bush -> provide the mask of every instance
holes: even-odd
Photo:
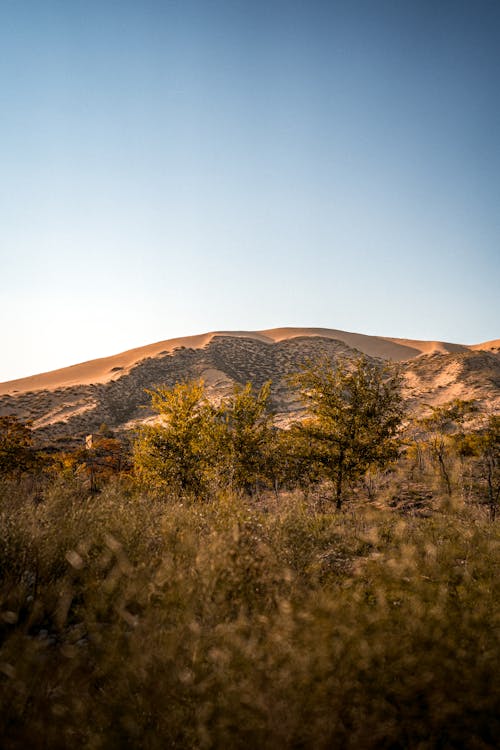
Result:
[[[164,748],[372,748],[495,747],[499,731],[500,699],[498,691],[500,614],[498,526],[480,508],[462,506],[424,518],[402,516],[361,503],[348,512],[318,512],[299,495],[282,495],[273,508],[228,495],[203,504],[172,499],[169,504],[114,482],[98,496],[82,498],[58,483],[38,506],[5,492],[0,501],[1,561],[0,735],[3,747]]]

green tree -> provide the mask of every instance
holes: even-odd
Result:
[[[288,429],[277,429],[273,431],[269,459],[269,472],[276,494],[281,487],[292,488],[299,487],[307,494],[310,488],[321,480],[321,467],[318,462],[315,440],[303,429],[301,424],[294,424]]]
[[[134,447],[134,465],[136,473],[141,480],[153,485],[166,484],[175,492],[198,495],[209,492],[223,483],[229,487],[251,492],[264,480],[268,466],[272,416],[268,409],[270,382],[256,391],[249,382],[245,386],[235,385],[232,395],[215,407],[207,399],[203,381],[176,384],[172,387],[162,386],[151,392],[153,409],[160,415],[159,423],[144,426],[140,429]]]
[[[208,443],[211,424],[213,423],[213,409],[205,397],[204,383],[200,380],[186,383],[178,383],[172,387],[162,385],[150,392],[153,409],[161,416],[158,424],[148,424],[141,427],[134,445],[134,469],[141,480],[154,485],[167,484],[172,491],[198,495],[204,490],[205,471],[208,457]]]
[[[272,415],[269,410],[269,403],[271,382],[267,382],[259,390],[255,390],[251,383],[241,386],[236,383],[232,395],[221,403],[215,415],[220,427],[218,435],[218,449],[214,458],[215,462],[223,461],[229,486],[251,492],[265,476],[268,462],[271,443],[271,431]]]
[[[292,380],[300,387],[302,397],[308,408],[309,416],[297,429],[301,432],[306,443],[313,446],[314,460],[319,466],[323,477],[333,482],[336,507],[341,509],[345,486],[358,479],[372,466],[382,467],[398,456],[400,442],[398,434],[404,413],[401,391],[401,378],[392,368],[367,361],[367,357],[360,357],[353,360],[342,360],[334,363],[327,358],[308,364]]]

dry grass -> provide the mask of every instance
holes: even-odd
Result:
[[[405,516],[358,502],[342,513],[316,510],[298,494],[283,495],[272,505],[223,496],[214,501],[194,504],[145,496],[130,486],[111,484],[99,495],[89,499],[77,486],[59,482],[45,491],[43,501],[36,504],[13,485],[3,484],[0,511],[0,566],[2,578],[0,612],[0,735],[3,748],[412,748],[494,748],[500,735],[499,656],[499,524],[490,522],[482,508],[455,502],[427,517]]]

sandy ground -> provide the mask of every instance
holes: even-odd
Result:
[[[259,331],[225,331],[211,332],[199,335],[172,339],[129,350],[112,356],[89,361],[64,368],[16,380],[0,383],[0,395],[21,393],[25,392],[96,383],[104,383],[118,378],[145,358],[157,357],[183,347],[197,349],[205,347],[215,336],[245,337],[272,344],[287,339],[298,337],[313,337],[318,336],[338,340],[368,355],[396,361],[403,361],[435,352],[451,353],[471,350],[497,350],[500,346],[500,339],[473,345],[466,345],[437,341],[423,341],[386,337],[371,336],[332,329],[318,328],[277,328]]]

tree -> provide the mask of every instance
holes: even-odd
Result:
[[[482,433],[479,442],[479,459],[481,476],[486,484],[491,518],[494,519],[496,515],[500,498],[500,415],[491,415],[486,428]]]
[[[451,473],[449,465],[449,446],[451,442],[450,437],[457,430],[459,425],[463,423],[467,416],[476,410],[475,401],[455,399],[439,406],[430,406],[431,414],[420,420],[420,424],[424,427],[427,433],[427,445],[432,458],[439,468],[440,474],[445,486],[448,497],[452,494]]]
[[[301,424],[292,424],[289,429],[275,429],[272,434],[269,455],[269,468],[268,472],[276,493],[280,487],[294,488],[299,487],[307,494],[310,488],[321,480],[321,468],[317,460],[317,452],[314,439],[303,430]]]
[[[0,475],[7,476],[12,476],[17,475],[34,468],[36,462],[36,458],[32,443],[32,437],[31,424],[23,422],[13,415],[8,415],[0,417]]]
[[[186,383],[178,383],[172,387],[162,385],[151,391],[152,407],[160,416],[160,420],[157,424],[145,425],[141,427],[134,445],[134,465],[136,472],[140,478],[150,484],[167,484],[174,492],[198,494],[203,490],[207,450],[207,441],[210,423],[213,422],[213,409],[206,399],[203,381],[200,380]]]
[[[298,428],[306,442],[314,446],[315,461],[319,464],[323,477],[333,481],[336,507],[341,509],[345,486],[362,476],[370,466],[382,467],[397,457],[400,443],[398,435],[404,412],[401,394],[401,378],[393,369],[368,361],[366,357],[360,357],[353,360],[341,360],[335,364],[327,358],[307,365],[292,380],[300,387],[302,398],[308,407],[309,417]]]
[[[490,415],[487,424],[481,429],[472,433],[457,435],[455,441],[456,447],[461,458],[469,458],[472,463],[472,473],[474,481],[482,496],[486,495],[491,518],[495,519],[500,501],[500,415]]]
[[[185,382],[172,387],[162,386],[151,392],[152,406],[161,418],[158,424],[146,425],[140,429],[134,448],[134,463],[137,475],[150,484],[166,483],[176,492],[199,495],[224,482],[230,487],[251,491],[264,476],[268,454],[271,416],[267,410],[271,386],[268,382],[256,392],[249,382],[244,386],[235,385],[233,394],[215,407],[207,400],[203,381]]]
[[[114,437],[108,427],[104,431],[102,426],[94,437],[90,445],[78,451],[79,465],[83,472],[87,475],[91,492],[97,491],[114,476],[119,475],[121,471],[127,467],[127,461],[124,446],[120,440]]]
[[[227,478],[230,486],[249,492],[256,486],[265,473],[271,441],[271,428],[272,416],[268,408],[271,383],[267,382],[257,392],[250,382],[243,386],[235,384],[232,396],[222,401],[216,413],[216,418],[220,426],[218,453],[215,457],[215,461],[224,461]]]

